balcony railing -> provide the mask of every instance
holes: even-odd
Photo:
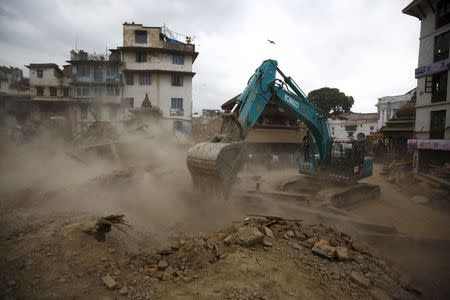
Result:
[[[193,44],[179,44],[167,42],[163,42],[163,48],[167,48],[168,49],[186,51],[190,51],[194,52],[195,50],[195,45]]]
[[[184,116],[184,109],[170,109],[170,116]]]
[[[74,83],[92,83],[96,84],[119,83],[121,82],[121,78],[120,75],[116,75],[98,76],[80,76],[74,75],[72,76],[71,77],[71,82]]]

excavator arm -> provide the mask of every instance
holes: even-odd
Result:
[[[329,162],[331,142],[326,119],[322,112],[308,100],[306,96],[290,77],[286,77],[278,68],[276,60],[265,60],[250,78],[247,86],[239,97],[231,112],[224,115],[221,131],[209,142],[196,144],[188,151],[187,164],[195,185],[201,189],[211,185],[221,185],[226,189],[234,179],[244,161],[245,146],[243,142],[249,131],[255,124],[268,102],[276,102],[296,113],[298,117],[309,129],[319,149],[319,166],[326,166]],[[276,79],[276,71],[283,77],[284,81]],[[288,86],[292,91],[288,91]]]

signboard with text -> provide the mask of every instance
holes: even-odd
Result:
[[[450,140],[446,140],[426,139],[408,139],[407,146],[408,144],[408,149],[415,150],[425,149],[434,150],[450,151]]]

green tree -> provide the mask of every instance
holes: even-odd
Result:
[[[327,117],[336,115],[345,112],[349,112],[354,103],[354,100],[352,96],[348,96],[344,93],[335,88],[324,87],[316,90],[311,91],[308,95],[309,100],[322,110],[326,115]]]

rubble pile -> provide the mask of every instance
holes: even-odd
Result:
[[[139,270],[139,274],[144,274],[140,279],[133,279],[121,285],[111,281],[109,276],[114,276],[114,270],[103,277],[104,284],[109,288],[121,288],[120,293],[127,292],[134,299],[146,298],[146,289],[159,282],[169,282],[186,284],[201,279],[206,269],[211,265],[223,260],[233,253],[243,248],[251,249],[257,256],[260,251],[267,252],[272,250],[274,255],[287,255],[280,250],[286,247],[294,252],[294,258],[300,260],[303,268],[325,280],[333,280],[341,282],[342,289],[350,295],[367,296],[368,291],[370,296],[376,299],[386,299],[392,298],[410,299],[421,293],[389,268],[389,263],[371,253],[369,247],[354,240],[347,234],[335,231],[331,228],[321,224],[313,225],[303,225],[300,220],[289,220],[269,216],[258,218],[247,218],[242,222],[235,222],[230,226],[216,233],[207,234],[203,233],[179,238],[168,247],[159,249],[149,254],[141,253],[129,256],[127,262],[132,270]]]
[[[390,263],[375,255],[368,246],[358,242],[349,235],[335,230],[322,224],[308,225],[299,220],[290,220],[272,216],[252,216],[216,232],[191,234],[179,233],[169,241],[165,247],[131,252],[120,247],[120,241],[113,237],[100,243],[86,235],[82,223],[66,224],[64,228],[71,228],[70,233],[57,233],[60,229],[55,228],[55,240],[63,244],[46,244],[26,256],[27,263],[16,257],[17,271],[6,276],[0,276],[0,281],[7,285],[6,294],[23,297],[40,295],[44,298],[51,298],[57,295],[80,295],[81,291],[87,295],[104,295],[134,299],[160,299],[171,298],[175,295],[189,295],[197,299],[270,299],[287,297],[294,299],[307,293],[297,285],[304,284],[315,295],[320,295],[325,298],[334,294],[337,298],[374,299],[414,299],[420,295],[420,291],[391,269]],[[59,262],[49,276],[38,276],[52,262]],[[247,286],[258,281],[257,288]],[[316,283],[324,286],[323,291]],[[122,216],[114,216],[121,221]],[[79,231],[79,240],[75,239]]]

